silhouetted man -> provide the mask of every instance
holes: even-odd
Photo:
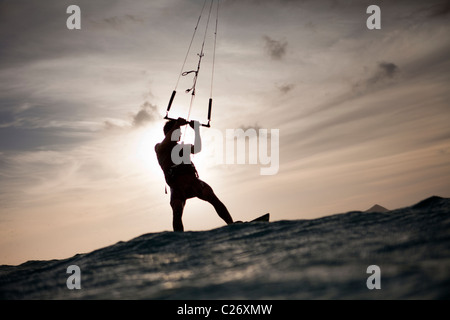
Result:
[[[190,120],[189,125],[195,130],[195,138],[194,145],[186,144],[178,144],[181,136],[181,132],[180,127],[189,124],[185,119],[180,118],[177,120],[169,120],[164,126],[164,131],[165,137],[163,141],[155,145],[155,150],[158,161],[164,173],[166,181],[170,188],[171,194],[170,202],[173,212],[173,227],[174,231],[184,231],[182,220],[183,210],[187,199],[197,197],[212,204],[220,217],[228,224],[233,223],[233,220],[224,204],[217,198],[212,189],[208,184],[199,179],[195,166],[190,160],[190,154],[194,154],[201,151],[201,139],[199,129],[199,122]],[[189,153],[183,155],[183,151]]]

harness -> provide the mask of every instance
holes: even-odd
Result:
[[[181,163],[183,164],[175,165],[171,166],[165,173],[164,171],[166,183],[171,187],[178,177],[185,175],[193,175],[197,178],[199,177],[198,173],[193,163],[187,164]],[[165,192],[167,195],[167,189],[166,187]]]

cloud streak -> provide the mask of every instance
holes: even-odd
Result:
[[[397,75],[399,71],[399,67],[395,64],[391,62],[381,62],[378,64],[378,68],[376,73],[365,82],[369,85],[374,85],[386,79],[392,79]]]
[[[160,120],[160,116],[157,107],[146,101],[142,106],[141,104],[140,110],[133,116],[133,120],[132,124],[136,127],[140,127],[145,125],[156,120]]]
[[[281,60],[285,57],[287,50],[288,42],[286,41],[272,39],[272,38],[264,34],[263,38],[265,46],[265,49],[267,53],[271,58],[273,60]]]

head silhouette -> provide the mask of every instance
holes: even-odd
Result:
[[[170,130],[172,130],[175,125],[176,125],[177,121],[175,120],[168,120],[165,124],[163,128],[164,134],[167,135]]]

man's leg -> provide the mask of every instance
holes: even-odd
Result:
[[[182,216],[186,200],[181,198],[177,192],[173,190],[171,190],[171,199],[170,204],[172,208],[173,214],[173,230],[175,231],[179,231],[183,232],[184,230],[183,224],[182,221]]]
[[[232,224],[233,220],[226,207],[218,198],[215,194],[211,187],[206,183],[200,180],[199,179],[202,189],[202,191],[198,197],[199,198],[212,204],[216,211],[219,216],[228,224]]]

